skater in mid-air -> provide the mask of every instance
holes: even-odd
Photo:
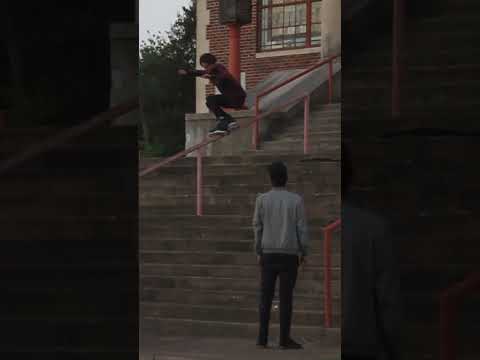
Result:
[[[229,131],[239,126],[231,116],[221,108],[226,107],[236,109],[241,109],[245,104],[246,94],[239,81],[227,70],[225,66],[219,63],[214,55],[206,53],[200,57],[200,63],[204,70],[188,70],[182,69],[178,70],[178,75],[188,75],[199,76],[210,80],[217,88],[221,94],[219,95],[211,95],[207,97],[206,104],[209,109],[216,117],[217,123],[215,127],[209,131],[209,135],[224,135],[229,133]]]

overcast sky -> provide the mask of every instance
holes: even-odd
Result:
[[[157,33],[159,30],[163,32],[169,30],[171,26],[174,22],[178,14],[181,10],[182,6],[186,6],[191,3],[191,0],[139,0],[139,38],[140,42],[149,38],[147,33],[148,29],[151,33]]]

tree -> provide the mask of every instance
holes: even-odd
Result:
[[[189,7],[183,7],[172,27],[165,38],[161,33],[153,34],[148,40],[141,43],[140,52],[140,91],[142,110],[142,120],[144,149],[162,156],[170,155],[184,148],[185,140],[185,113],[194,112],[195,108],[195,79],[191,77],[179,77],[176,72],[180,68],[191,68],[195,66],[195,59],[196,43],[195,39],[196,23],[196,4],[193,0]]]

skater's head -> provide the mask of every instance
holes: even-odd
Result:
[[[214,64],[218,61],[217,60],[215,56],[209,53],[204,53],[206,54],[201,55],[200,60],[200,65],[205,69]]]
[[[288,175],[287,168],[283,162],[279,161],[275,161],[268,168],[271,181],[273,187],[284,187],[286,184],[288,179]]]

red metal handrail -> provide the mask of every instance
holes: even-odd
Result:
[[[121,116],[139,108],[139,101],[137,97],[128,101],[113,107],[110,109],[95,116],[89,120],[65,130],[61,131],[45,140],[31,146],[24,151],[0,163],[0,175],[15,166],[22,164],[24,162],[64,144],[73,138],[80,136],[97,127],[110,122]]]
[[[331,261],[332,236],[333,232],[338,229],[341,225],[341,219],[339,219],[334,222],[323,228],[324,238],[323,250],[324,268],[324,320],[326,328],[332,328],[332,296],[331,273],[331,269],[332,259]]]
[[[316,64],[280,83],[262,92],[256,96],[255,103],[255,125],[254,130],[252,133],[252,146],[254,149],[258,149],[259,131],[259,123],[261,118],[260,104],[260,100],[264,97],[283,87],[304,76],[318,69],[327,64],[329,68],[328,84],[329,82],[328,91],[328,103],[331,104],[333,99],[333,61],[342,55],[338,54],[330,57]],[[304,152],[308,153],[308,126],[306,127],[304,139]],[[309,119],[308,119],[306,114],[305,119],[305,123],[307,124]],[[305,107],[310,104],[305,103]]]
[[[480,289],[480,272],[476,272],[467,277],[464,281],[454,285],[441,294],[440,303],[440,360],[452,360],[456,359],[456,341],[453,328],[457,315],[457,306],[459,302],[465,295],[473,290]]]

